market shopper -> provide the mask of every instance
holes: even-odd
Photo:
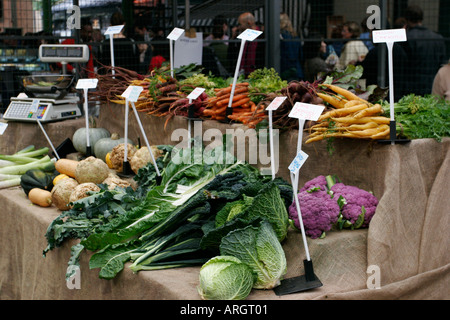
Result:
[[[412,5],[407,8],[405,12],[405,18],[407,22],[407,41],[403,44],[408,58],[409,75],[407,85],[411,93],[418,95],[430,94],[432,90],[432,86],[434,78],[440,67],[447,62],[448,57],[446,53],[445,43],[442,36],[434,32],[422,25],[424,13],[419,6]]]
[[[280,13],[280,35],[281,39],[280,48],[280,74],[281,78],[288,81],[295,80],[304,79],[304,73],[301,65],[302,55],[303,55],[301,42],[299,37],[294,29],[291,21],[289,17],[286,13]]]
[[[138,72],[139,72],[139,50],[134,40],[125,34],[125,26],[120,33],[113,35],[114,55],[114,64],[116,67],[120,67]],[[111,59],[110,40],[105,39],[102,44],[100,48],[100,60],[103,65],[108,66],[112,66]],[[119,12],[115,12],[111,17],[110,26],[125,25],[125,21],[122,14]]]
[[[432,89],[432,94],[441,97],[445,98],[448,101],[450,101],[450,59],[447,64],[443,65],[439,70],[434,79]]]
[[[153,55],[152,48],[150,44],[151,36],[150,32],[147,27],[144,16],[139,16],[135,23],[134,28],[134,34],[135,39],[134,40],[138,41],[137,45],[139,52],[139,72],[142,74],[147,74],[151,60]]]
[[[264,66],[264,44],[256,41],[246,42],[244,49],[240,68],[247,77],[251,72]],[[247,29],[262,30],[256,23],[256,20],[253,14],[249,12],[244,12],[238,18],[238,26],[232,28],[232,35],[231,39],[236,40],[238,35]],[[230,42],[229,44],[228,57],[233,71],[238,57],[241,43],[239,42]]]
[[[219,14],[213,19],[212,24],[212,33],[205,37],[204,42],[204,46],[207,46],[214,43],[211,42],[211,40],[225,40],[223,41],[229,40],[229,27],[228,22],[225,16],[221,14]],[[228,42],[224,42],[225,45],[228,45]],[[218,34],[222,35],[218,39]],[[216,33],[216,36],[213,34]]]
[[[341,53],[339,60],[335,67],[339,70],[345,69],[348,65],[353,64],[353,65],[363,60],[368,52],[368,48],[366,46],[363,41],[359,40],[360,33],[360,29],[359,24],[353,21],[350,21],[343,24],[342,33],[343,39],[347,41],[344,46]]]
[[[224,38],[224,28],[221,23],[214,24],[210,40],[214,40],[214,41],[203,47],[203,60],[202,64],[206,72],[211,72],[212,74],[226,78],[230,76],[228,61],[227,55],[228,53],[228,44],[222,40],[229,38]]]
[[[323,41],[322,36],[318,33],[311,33],[308,40],[306,38],[303,46],[304,60],[304,79],[309,82],[313,83],[316,79],[318,74],[322,72],[327,72],[331,70],[330,64],[329,66],[326,61],[327,48],[327,44]]]

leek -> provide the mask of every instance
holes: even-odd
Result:
[[[39,169],[45,171],[54,171],[54,163],[48,155],[49,149],[48,147],[44,147],[37,149],[32,145],[31,145],[11,155],[0,154],[0,189],[12,187],[20,185],[21,177],[24,174],[29,170],[34,169]]]

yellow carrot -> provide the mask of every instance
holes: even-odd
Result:
[[[336,97],[323,93],[318,92],[317,95],[324,101],[336,108],[344,108],[345,103],[349,102],[348,101],[344,99],[339,99]]]
[[[318,121],[321,121],[328,118],[345,116],[350,114],[364,109],[367,108],[367,105],[363,103],[360,104],[355,106],[333,110],[321,115],[318,119]]]
[[[349,116],[345,117],[338,117],[330,118],[334,121],[340,123],[361,124],[369,122],[375,122],[379,124],[388,124],[390,123],[390,119],[386,117],[382,116],[379,116],[365,117],[357,119],[352,116]]]
[[[364,124],[353,124],[348,126],[342,127],[345,128],[345,129],[350,131],[357,130],[363,130],[373,128],[375,128],[379,126],[380,125],[375,122],[368,122]]]
[[[350,91],[346,89],[340,87],[336,85],[326,84],[322,84],[326,87],[330,89],[336,93],[342,96],[348,100],[354,100],[367,101],[359,97]]]
[[[374,106],[367,108],[361,111],[354,115],[355,118],[361,118],[374,115],[374,114],[378,114],[382,112],[382,108],[380,104],[375,104]]]

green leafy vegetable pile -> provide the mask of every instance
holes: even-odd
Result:
[[[283,88],[287,86],[287,81],[283,80],[274,68],[267,68],[263,67],[265,68],[258,69],[249,74],[247,79],[250,85],[250,96],[253,102],[257,104],[264,99],[265,95],[268,94],[278,92]]]
[[[411,94],[401,98],[394,106],[395,118],[397,126],[396,130],[399,137],[411,139],[433,138],[440,142],[443,137],[450,137],[450,102],[432,95],[419,96]],[[390,107],[388,102],[384,102],[382,106],[386,116],[390,116]]]
[[[46,231],[47,245],[44,251],[44,256],[68,239],[80,239],[79,243],[73,246],[66,277],[71,278],[79,264],[79,256],[86,250],[93,252],[89,262],[89,268],[99,268],[99,278],[112,279],[123,269],[126,262],[131,261],[132,272],[197,265],[202,265],[221,251],[246,261],[237,246],[225,245],[221,240],[230,234],[249,226],[255,228],[244,232],[257,234],[259,229],[264,229],[264,249],[273,257],[285,257],[280,243],[286,236],[288,225],[287,206],[292,200],[292,191],[288,183],[279,178],[273,180],[268,176],[264,176],[247,163],[237,160],[219,147],[208,153],[203,152],[203,161],[194,161],[197,153],[194,149],[173,149],[167,146],[160,146],[166,153],[156,161],[163,179],[159,185],[155,180],[155,170],[151,162],[139,171],[135,178],[139,186],[136,190],[118,188],[111,190],[101,185],[101,190],[73,203],[73,208],[64,212],[51,223]],[[256,265],[272,283],[277,283],[284,269],[285,261],[276,260],[281,267],[277,273],[264,258]],[[254,250],[258,251],[260,240],[255,245]],[[271,227],[264,226],[263,222],[267,222]]]

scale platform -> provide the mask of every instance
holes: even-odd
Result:
[[[79,101],[79,97],[75,95],[66,95],[63,99],[42,98],[38,98],[38,103],[34,102],[35,98],[24,97],[22,94],[17,97],[12,97],[10,104],[2,117],[6,120],[16,121],[35,122],[37,118],[41,122],[58,121],[81,116],[80,110],[78,106]]]

